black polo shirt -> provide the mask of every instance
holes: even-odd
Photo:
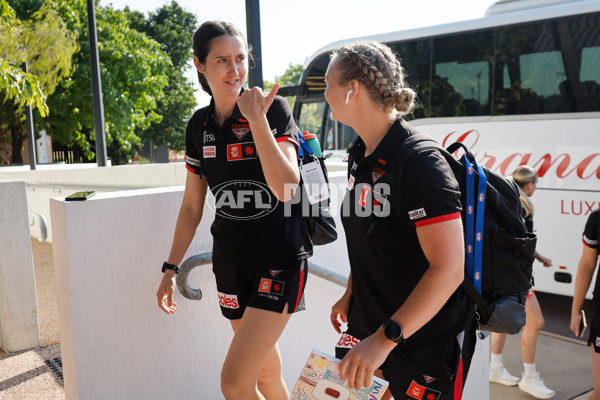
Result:
[[[349,151],[349,184],[342,208],[342,221],[345,230],[352,274],[353,305],[362,320],[359,325],[371,333],[378,329],[406,300],[430,265],[422,250],[416,232],[417,227],[453,219],[460,218],[461,205],[458,184],[449,166],[442,155],[434,149],[425,150],[409,160],[400,160],[396,169],[400,174],[400,167],[404,172],[403,176],[393,179],[394,190],[378,187],[378,180],[387,173],[387,165],[396,149],[415,129],[401,119],[396,121],[371,155],[364,157],[365,143],[358,137]],[[471,306],[466,294],[459,287],[435,317],[407,340],[404,349],[431,342],[462,331]],[[389,201],[390,192],[402,195],[403,210],[394,209],[395,203]]]
[[[232,267],[270,267],[289,264],[296,260],[312,256],[312,245],[305,220],[300,214],[300,207],[291,206],[285,216],[283,203],[277,200],[266,184],[259,157],[248,122],[236,106],[231,116],[219,127],[214,121],[214,100],[210,105],[195,112],[188,124],[186,132],[186,167],[194,173],[207,178],[209,187],[215,198],[215,219],[211,227],[213,238],[213,264],[223,263]],[[277,95],[267,113],[267,120],[276,141],[291,141],[297,146],[298,141],[297,130],[287,101]]]
[[[599,247],[598,229],[598,225],[600,222],[600,209],[597,209],[590,214],[586,223],[582,239],[585,246],[589,247],[598,251]],[[600,280],[596,278],[595,286],[593,291],[595,301],[600,301]]]

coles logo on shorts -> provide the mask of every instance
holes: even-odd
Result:
[[[356,344],[360,342],[360,340],[353,336],[346,333],[343,333],[340,339],[336,345],[336,347],[341,348],[351,348],[355,346]]]
[[[227,308],[234,309],[239,309],[239,305],[237,297],[237,295],[232,295],[219,292],[218,291],[219,302],[220,306]]]
[[[595,345],[598,347],[600,347],[600,337],[596,337]]]

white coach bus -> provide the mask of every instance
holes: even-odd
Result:
[[[553,267],[545,268],[538,262],[534,263],[535,288],[539,291],[572,296],[578,261],[582,246],[581,235],[589,213],[600,206],[600,0],[502,0],[492,5],[481,19],[367,37],[388,44],[400,57],[407,74],[407,83],[418,91],[418,103],[413,114],[406,118],[446,146],[455,141],[465,142],[482,165],[507,176],[519,164],[528,164],[538,170],[539,180],[533,199],[535,207],[534,225],[538,236],[538,250],[553,261]],[[305,62],[300,85],[295,88],[294,115],[301,129],[318,135],[324,152],[341,160],[357,134],[349,127],[331,120],[324,94],[324,77],[331,51],[352,40],[332,43],[317,52]]]

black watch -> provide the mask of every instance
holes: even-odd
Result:
[[[179,267],[175,265],[171,264],[167,263],[169,262],[164,262],[162,268],[162,273],[163,273],[167,270],[172,270],[176,273],[174,274],[178,274],[179,270]]]
[[[403,331],[401,325],[389,318],[383,325],[383,330],[386,337],[390,340],[400,345],[404,344],[405,340],[403,336]]]

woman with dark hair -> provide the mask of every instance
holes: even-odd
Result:
[[[380,373],[390,382],[390,393],[397,399],[460,399],[474,349],[475,337],[473,306],[468,297],[459,287],[464,278],[464,247],[459,186],[444,156],[435,149],[425,149],[409,160],[399,159],[396,166],[390,166],[392,155],[416,129],[402,119],[414,106],[415,92],[406,85],[402,66],[390,48],[378,42],[368,41],[345,46],[334,52],[326,73],[326,99],[332,109],[332,118],[350,126],[359,134],[349,151],[348,171],[349,181],[341,217],[346,235],[351,271],[346,292],[332,308],[331,323],[340,333],[340,322],[347,322],[349,326],[336,347],[336,356],[341,359],[340,372],[351,388],[369,387],[373,374]],[[400,193],[404,207],[385,212],[386,205],[398,204],[385,198],[391,193]],[[394,191],[378,186],[378,180],[388,173],[401,180],[393,179]]]
[[[304,309],[304,291],[307,275],[306,259],[312,254],[312,246],[306,224],[300,213],[300,208],[291,207],[291,213],[284,214],[283,203],[293,197],[299,181],[297,157],[297,129],[286,101],[277,94],[278,84],[265,96],[260,88],[244,89],[249,55],[247,44],[238,29],[226,22],[211,21],[203,24],[193,36],[194,61],[203,90],[212,96],[210,105],[195,112],[188,124],[186,134],[186,166],[188,170],[185,191],[168,260],[163,265],[163,277],[157,293],[158,305],[166,314],[175,312],[176,304],[173,299],[177,266],[183,259],[202,218],[208,189],[215,195],[216,215],[211,228],[213,239],[213,264],[222,315],[229,319],[235,333],[221,372],[221,389],[226,399],[287,399],[289,394],[281,375],[281,360],[277,342],[292,313]],[[240,199],[247,190],[255,192],[237,204],[230,199]]]

